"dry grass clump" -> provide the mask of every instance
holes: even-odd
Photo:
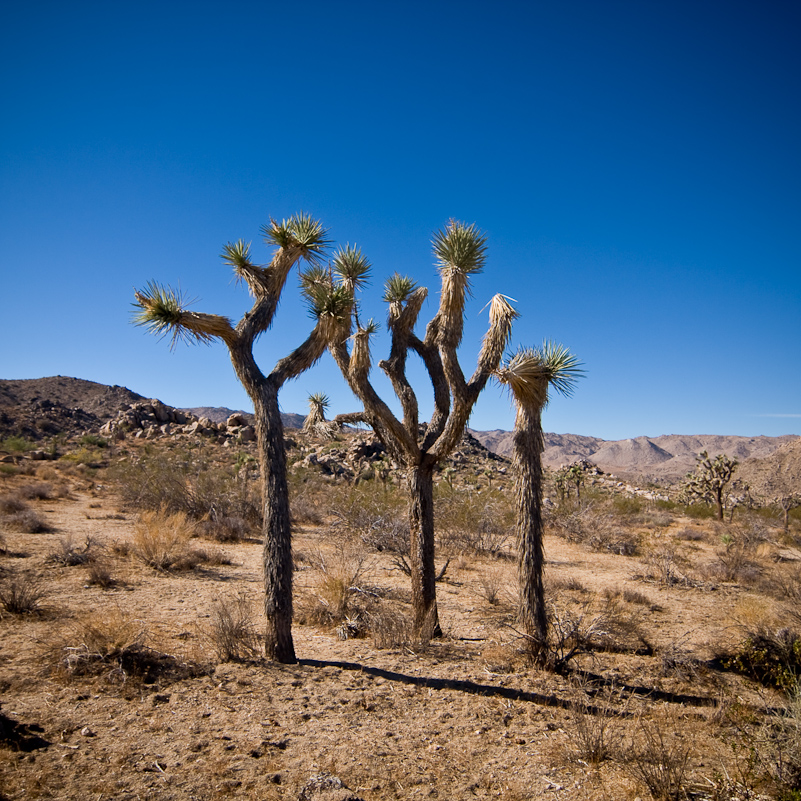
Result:
[[[22,497],[19,491],[0,496],[0,522],[6,528],[13,531],[32,534],[49,532],[53,530],[28,504]]]
[[[690,747],[684,739],[666,733],[657,723],[645,721],[642,717],[638,722],[633,745],[625,765],[626,770],[637,780],[646,786],[656,801],[676,801],[689,798],[688,789],[688,774]]]
[[[142,621],[134,619],[119,609],[113,607],[85,614],[77,623],[55,646],[51,652],[53,659],[53,669],[66,677],[81,676],[97,676],[112,684],[125,684],[132,679],[142,683],[152,683],[158,679],[196,675],[198,671],[196,667],[182,663],[170,655],[162,653],[147,645],[147,633]]]
[[[32,572],[27,571],[23,572],[10,572],[0,577],[0,610],[11,615],[39,615],[43,610],[41,602],[46,593],[41,579]]]
[[[147,511],[141,513],[135,525],[133,552],[141,561],[157,570],[170,570],[182,562],[187,554],[188,543],[193,533],[193,525],[188,521],[186,513],[182,512],[170,514],[164,511]]]
[[[378,594],[374,589],[364,586],[370,567],[364,555],[350,547],[340,544],[331,555],[318,551],[312,558],[314,566],[319,572],[319,579],[314,589],[299,599],[297,618],[300,623],[330,626],[340,624],[347,620],[355,621],[370,600],[377,598]]]
[[[230,564],[230,560],[222,551],[189,546],[190,538],[194,535],[195,525],[190,521],[185,513],[143,512],[136,521],[132,553],[145,564],[159,571],[180,571],[191,570],[201,564],[221,565]]]
[[[99,554],[99,546],[91,537],[87,537],[82,547],[75,544],[70,536],[60,539],[58,548],[50,552],[45,559],[45,563],[61,566],[76,566],[85,565],[96,560]]]
[[[566,729],[570,745],[570,758],[592,765],[597,765],[604,761],[618,758],[622,750],[623,732],[618,713],[610,698],[594,694],[591,701],[586,694],[585,689],[579,681],[576,686],[576,696],[570,704],[571,725]]]
[[[210,627],[208,635],[219,661],[224,662],[237,662],[260,658],[262,654],[261,643],[253,621],[251,602],[243,590],[235,595],[218,599],[212,604]]]

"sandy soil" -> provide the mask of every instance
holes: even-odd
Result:
[[[2,576],[28,569],[47,582],[41,615],[5,616],[0,621],[0,712],[19,727],[0,746],[0,799],[295,799],[312,776],[328,770],[363,800],[412,798],[623,799],[648,798],[648,792],[627,769],[626,755],[642,741],[642,718],[690,750],[689,783],[709,789],[723,775],[740,776],[747,768],[732,746],[741,716],[756,715],[777,698],[738,677],[702,666],[722,643],[736,640],[735,622],[745,613],[771,605],[769,598],[742,586],[700,580],[667,586],[655,580],[652,558],[596,553],[553,536],[546,539],[547,575],[558,605],[586,606],[587,620],[627,589],[642,596],[635,602],[614,600],[623,653],[600,652],[577,659],[573,676],[560,676],[529,666],[519,653],[520,640],[510,624],[515,570],[512,559],[455,558],[437,592],[445,637],[425,648],[377,649],[370,638],[341,640],[330,629],[298,624],[293,632],[300,664],[287,666],[258,661],[217,664],[209,627],[215,601],[245,591],[259,626],[261,546],[256,542],[205,546],[222,550],[231,562],[178,573],[156,572],[123,552],[134,536],[134,515],[119,511],[111,490],[86,483],[75,488],[69,498],[31,502],[54,531],[40,534],[3,533]],[[96,676],[71,675],[58,665],[71,650],[80,648],[87,619],[100,627],[134,627],[154,651],[169,656],[164,668],[141,680],[110,665]],[[88,536],[105,555],[116,584],[107,590],[87,583],[88,566],[53,566],[47,560],[64,537],[82,544]],[[322,577],[309,555],[332,550],[325,529],[303,526],[295,534],[298,598],[313,598]],[[580,723],[586,719],[607,724],[616,757],[593,764],[581,758]],[[362,583],[402,599],[409,583],[382,554],[371,554]],[[685,542],[679,544],[687,574],[715,559],[715,543]],[[676,520],[670,529],[649,533],[646,554],[656,552],[677,528],[698,525]],[[487,602],[488,579],[501,586],[495,604]],[[667,671],[665,653],[678,657]],[[17,486],[6,478],[0,492]]]

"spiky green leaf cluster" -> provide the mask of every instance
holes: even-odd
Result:
[[[171,335],[171,348],[180,340],[208,342],[213,338],[204,332],[188,330],[181,324],[189,302],[180,291],[167,286],[163,286],[155,281],[149,281],[143,290],[135,292],[136,301],[133,305],[134,309],[132,321],[135,325],[144,327],[151,333],[159,337]]]
[[[370,282],[368,280],[371,268],[370,262],[363,254],[360,248],[348,244],[344,247],[341,247],[334,256],[332,265],[333,271],[338,277],[340,283],[348,288],[354,293]]]
[[[436,232],[432,240],[434,253],[442,271],[450,272],[455,271],[464,275],[480,274],[486,261],[487,243],[487,237],[473,224],[468,225],[459,221],[451,220],[444,230]]]
[[[310,301],[315,293],[322,289],[329,290],[333,285],[333,278],[330,269],[320,264],[312,264],[303,271],[300,276],[302,292]]]
[[[548,403],[548,391],[551,387],[561,394],[568,397],[572,395],[577,381],[585,373],[578,358],[563,345],[546,340],[540,348],[525,347],[512,354],[497,372],[498,379],[508,385],[518,402],[534,404],[541,407]]]
[[[407,300],[417,287],[417,283],[408,276],[402,276],[396,272],[385,281],[383,300],[388,303],[395,304],[402,304]]]
[[[279,223],[271,218],[270,223],[262,226],[261,231],[266,242],[273,244],[285,249],[293,247],[300,247],[303,251],[303,255],[308,261],[315,262],[320,259],[331,242],[328,236],[328,231],[320,222],[304,212],[301,212]]]
[[[330,319],[344,322],[349,316],[353,301],[352,295],[346,287],[340,286],[318,286],[311,287],[306,293],[309,303],[309,313],[312,318],[319,320],[326,317]]]
[[[224,245],[221,257],[225,263],[231,266],[238,274],[241,270],[255,267],[250,258],[250,252],[251,244],[240,239],[233,243],[230,242]]]
[[[326,393],[318,392],[320,393],[312,393],[308,396],[308,400],[310,408],[318,408],[322,410],[328,409],[330,405],[330,400]]]

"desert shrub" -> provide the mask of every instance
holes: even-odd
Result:
[[[571,746],[571,756],[575,759],[594,765],[615,757],[620,751],[622,744],[622,731],[617,721],[617,715],[610,700],[595,696],[591,704],[583,692],[583,688],[577,687],[579,695],[570,704],[571,725],[566,729]]]
[[[777,790],[777,798],[781,801],[796,801],[801,798],[801,686],[797,683],[791,687],[788,700],[783,708],[770,710],[768,717],[755,738],[753,749],[762,769],[769,775]]]
[[[1,515],[0,520],[6,528],[10,530],[28,534],[45,533],[53,531],[53,528],[39,515],[33,510],[26,506],[22,510],[12,513]]]
[[[707,534],[699,529],[696,529],[685,527],[675,533],[676,539],[689,542],[696,542],[705,541],[707,538]]]
[[[138,683],[149,683],[173,676],[179,678],[199,674],[197,667],[180,662],[172,656],[158,651],[146,644],[147,634],[141,623],[114,607],[86,614],[55,646],[53,652],[55,656],[53,668],[67,676],[98,676],[113,684],[125,684],[133,679]]]
[[[60,538],[58,547],[49,553],[45,559],[48,564],[63,566],[74,566],[85,565],[95,560],[99,549],[94,541],[89,537],[86,538],[84,545],[80,547],[75,544],[71,537]]]
[[[240,539],[245,528],[251,533],[259,533],[262,521],[260,492],[256,482],[248,479],[244,467],[241,476],[233,466],[215,465],[194,452],[145,454],[135,461],[121,463],[112,469],[111,475],[117,481],[123,502],[134,509],[172,513],[183,513],[193,520],[205,522],[203,533],[222,541]]]
[[[636,744],[629,754],[629,760],[626,766],[628,772],[647,787],[654,799],[661,801],[671,801],[688,798],[687,785],[688,778],[689,746],[679,738],[667,736],[658,725],[648,723],[641,719],[637,726]]]
[[[628,496],[615,496],[612,502],[612,509],[616,514],[623,515],[628,515],[640,513],[643,508],[643,503],[639,498]]]
[[[24,485],[18,488],[17,493],[23,498],[30,500],[48,500],[55,497],[55,492],[53,486],[47,482],[37,482]]]
[[[36,444],[20,436],[10,436],[0,441],[0,449],[13,453],[23,453],[34,449]]]
[[[18,492],[13,494],[8,494],[0,495],[0,514],[6,515],[18,513],[29,509],[28,505],[22,498]]]
[[[314,566],[319,572],[319,580],[309,592],[302,594],[297,605],[296,619],[299,623],[334,626],[350,621],[355,627],[357,619],[363,618],[366,610],[378,597],[378,593],[372,588],[364,584],[371,567],[364,555],[340,543],[332,554],[325,554],[320,550],[313,557]],[[360,633],[365,633],[366,627],[360,623],[358,627]]]
[[[108,562],[102,559],[97,559],[89,563],[87,575],[87,582],[89,585],[96,586],[107,589],[117,586],[118,582],[113,575],[111,567]]]
[[[707,575],[720,581],[730,582],[753,583],[759,579],[760,571],[758,565],[751,559],[750,550],[746,544],[741,541],[728,541],[723,550],[719,550],[715,561],[705,569]]]
[[[45,593],[41,580],[31,572],[11,572],[0,577],[0,610],[12,615],[32,615],[41,613],[42,609],[41,603]]]
[[[83,445],[75,450],[60,457],[62,461],[76,465],[81,465],[92,468],[97,468],[102,465],[103,455],[99,448]]]
[[[209,637],[220,662],[243,661],[260,657],[261,652],[260,640],[253,621],[251,604],[245,592],[241,591],[237,595],[218,599],[212,604]]]
[[[649,554],[646,560],[646,578],[657,582],[665,586],[687,585],[691,583],[683,571],[683,560],[676,550],[669,545],[662,545]]]
[[[0,463],[0,475],[17,475],[21,473],[21,469],[17,465],[8,463]]]
[[[514,541],[516,522],[514,510],[508,498],[500,492],[483,492],[452,490],[447,485],[439,484],[435,506],[436,524],[442,549],[455,554],[470,553],[480,556],[501,557],[510,555],[510,546]]]
[[[701,520],[712,519],[716,517],[716,511],[712,506],[701,504],[694,504],[683,507],[682,512],[688,517]]]
[[[501,601],[504,594],[505,586],[505,576],[502,570],[496,568],[483,571],[479,574],[478,583],[479,593],[484,600],[491,606],[497,606]]]
[[[81,437],[79,441],[82,446],[101,448],[106,448],[109,441],[98,435],[86,434]]]
[[[157,570],[175,570],[190,569],[198,563],[192,559],[188,544],[193,532],[193,525],[184,512],[172,513],[146,511],[141,513],[135,525],[133,553],[145,564]]]
[[[569,576],[564,578],[558,577],[548,578],[545,585],[546,595],[550,597],[561,591],[571,591],[585,594],[589,592],[585,585],[575,576]]]
[[[765,625],[753,627],[746,635],[735,652],[724,657],[723,662],[725,666],[763,684],[786,690],[796,687],[801,679],[801,635],[795,630],[788,628],[770,629]]]

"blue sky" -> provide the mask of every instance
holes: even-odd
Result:
[[[27,3],[6,7],[0,27],[0,262],[4,333],[0,351],[0,378],[29,378],[59,374],[124,386],[176,406],[215,405],[250,408],[221,345],[175,349],[129,324],[133,288],[157,278],[198,299],[193,309],[239,317],[250,304],[218,258],[223,243],[240,238],[253,241],[255,256],[266,263],[271,253],[258,237],[260,224],[304,210],[323,220],[337,243],[357,243],[374,264],[374,282],[363,298],[364,313],[383,321],[382,283],[397,270],[431,289],[422,322],[436,309],[438,287],[430,236],[451,218],[477,223],[489,236],[488,268],[475,281],[461,357],[471,372],[487,319],[484,304],[498,291],[516,300],[515,344],[539,344],[545,337],[565,343],[584,361],[587,373],[571,399],[554,398],[545,414],[545,429],[614,438],[673,433],[801,434],[801,146],[799,99],[801,4],[785,2],[555,2],[312,3]],[[283,388],[283,410],[304,412],[309,392],[326,391],[335,412],[356,410],[355,401],[327,355],[317,368]],[[256,351],[266,371],[311,328],[294,282],[288,286],[275,324]],[[489,386],[470,421],[474,429],[512,428],[513,410],[501,389]],[[424,375],[416,372],[422,405],[431,408]],[[374,361],[387,354],[387,340],[378,338]]]

